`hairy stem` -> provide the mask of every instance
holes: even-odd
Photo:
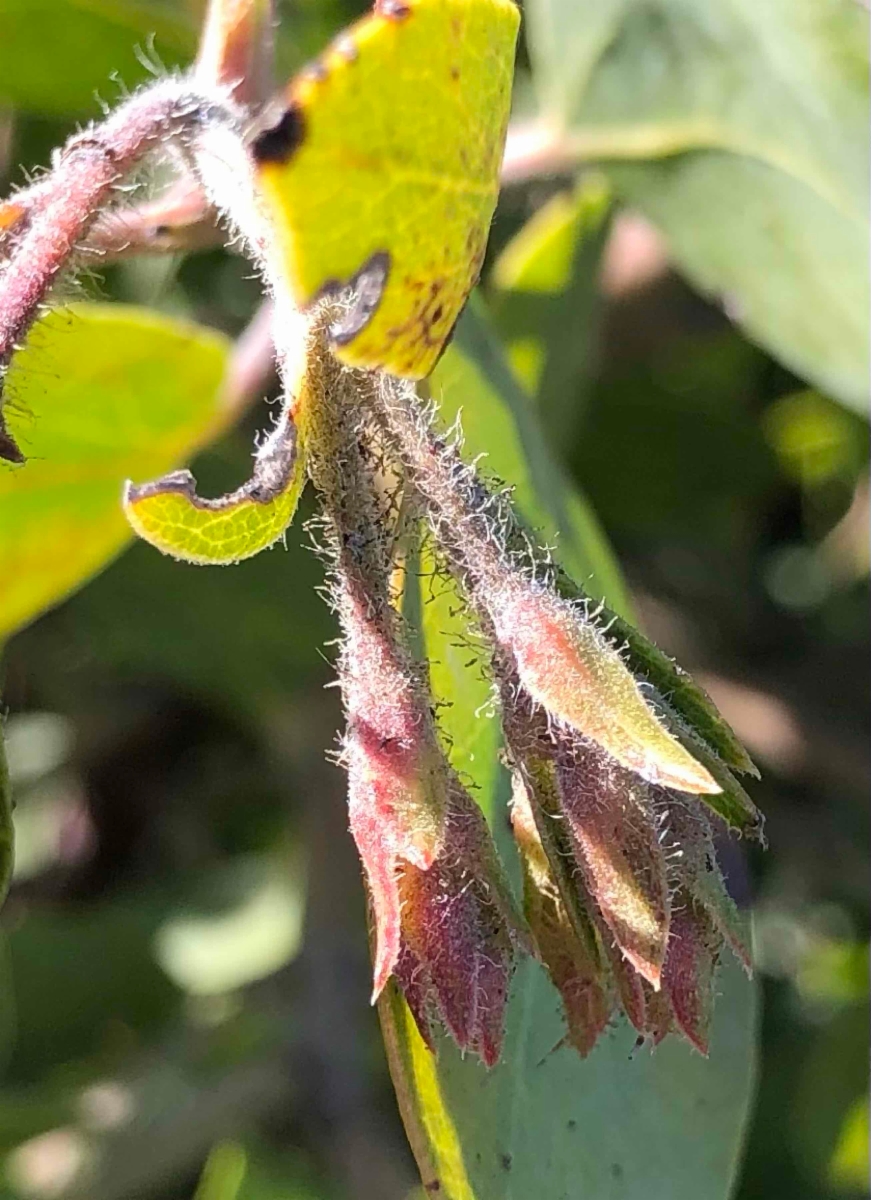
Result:
[[[457,444],[439,435],[434,428],[432,407],[420,400],[411,382],[382,374],[377,387],[370,389],[374,415],[382,429],[392,451],[407,471],[410,481],[422,498],[437,540],[464,586],[471,593],[481,586],[491,585],[502,578],[511,565],[507,545],[517,545],[524,539],[505,496],[491,490],[483,481],[474,467],[463,461]]]
[[[113,189],[150,150],[169,141],[181,142],[206,124],[236,124],[236,114],[217,97],[200,94],[188,82],[168,80],[134,96],[101,124],[92,126],[73,137],[57,155],[52,172],[33,189],[17,223],[11,228],[12,245],[0,271],[0,375],[4,371],[35,318],[52,285],[67,264]],[[24,457],[0,419],[0,457],[19,463]]]

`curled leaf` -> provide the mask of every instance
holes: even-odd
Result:
[[[372,13],[344,32],[279,98],[272,124],[252,143],[263,197],[281,244],[288,278],[300,305],[350,286],[359,299],[352,318],[333,330],[338,356],[347,363],[415,378],[426,376],[436,363],[481,268],[494,206],[508,114],[519,11],[511,0],[378,0]]]
[[[197,494],[194,476],[186,469],[174,471],[155,481],[139,486],[126,482],[123,497],[124,512],[135,533],[162,552],[180,560],[198,564],[231,564],[252,556],[279,540],[292,520],[305,480],[304,456],[292,418],[287,413],[256,455],[254,475],[240,489],[216,499],[203,499]]]
[[[279,540],[293,519],[305,481],[310,412],[324,384],[321,362],[306,318],[292,311],[282,311],[283,322],[290,335],[281,362],[286,401],[275,426],[256,451],[253,476],[235,492],[213,499],[198,496],[194,476],[186,469],[174,471],[150,483],[136,485],[128,481],[123,491],[123,508],[128,521],[137,534],[165,554],[190,563],[205,565],[226,565],[250,558]]]

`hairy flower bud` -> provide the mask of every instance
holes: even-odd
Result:
[[[749,962],[742,920],[727,891],[715,857],[712,834],[703,799],[653,787],[619,765],[596,743],[550,726],[502,661],[497,663],[503,707],[503,729],[514,775],[512,823],[523,866],[525,911],[539,954],[562,998],[568,1029],[567,1038],[583,1055],[589,1052],[616,1007],[621,1007],[632,1025],[656,1046],[670,1031],[681,1034],[705,1054],[717,961],[726,940],[745,965]]]
[[[501,1050],[505,1012],[516,947],[526,944],[485,820],[476,805],[454,775],[450,782],[444,839],[441,851],[428,870],[407,863],[400,872],[398,885],[401,907],[402,951],[395,972],[423,1037],[431,1046],[430,1019],[434,1016],[443,1022],[460,1048],[472,1050],[490,1067],[498,1061]]]
[[[612,760],[599,746],[588,740],[561,738],[556,746],[555,759],[560,805],[583,878],[620,950],[640,974],[658,989],[669,936],[670,903],[665,859],[659,843],[653,809],[645,784]]]
[[[611,1016],[612,1001],[608,979],[609,973],[592,921],[577,903],[570,909],[562,895],[541,839],[527,790],[519,775],[515,774],[512,801],[512,826],[522,861],[524,911],[540,956],[562,999],[567,1025],[567,1039],[583,1057],[591,1051]]]
[[[343,758],[349,777],[349,812],[351,829],[362,858],[369,885],[375,920],[374,998],[379,994],[395,967],[400,951],[400,905],[398,874],[406,863],[425,871],[433,865],[442,843],[451,771],[437,742],[435,729],[419,677],[390,627],[393,615],[387,611],[378,614],[357,599],[353,585],[347,582],[338,602],[345,639],[339,668],[347,721]]]
[[[669,872],[679,886],[691,895],[692,899],[706,911],[710,919],[747,972],[751,973],[751,957],[747,923],[729,893],[717,860],[711,824],[700,803],[687,798],[671,796],[666,793],[657,796],[657,807],[661,813],[662,829],[661,841],[669,864]]]
[[[393,564],[395,499],[352,395],[345,386],[352,373],[336,366],[313,407],[311,474],[324,500],[333,565],[332,594],[343,635],[338,671],[347,721],[342,758],[348,772],[350,826],[362,860],[371,901],[375,940],[373,1001],[394,974],[424,1037],[431,1042],[430,1020],[442,1021],[461,1048],[475,1051],[488,1066],[498,1061],[515,948],[523,939],[486,822],[449,763],[439,743],[426,673],[411,655],[404,623],[392,601],[390,580]]]
[[[668,998],[675,1024],[691,1043],[703,1054],[707,1054],[709,1032],[713,1003],[713,983],[715,969],[723,943],[722,937],[715,928],[707,912],[684,891],[675,894],[668,952],[663,970],[663,991]]]
[[[534,583],[507,576],[497,588],[488,586],[484,591],[496,638],[512,654],[521,684],[552,718],[602,746],[618,764],[651,782],[691,793],[716,793],[721,789],[706,768],[666,730],[645,700],[638,685],[619,654],[581,610]]]

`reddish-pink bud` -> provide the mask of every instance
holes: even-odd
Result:
[[[663,822],[663,838],[669,861],[670,872],[678,883],[690,893],[696,902],[704,908],[716,928],[728,944],[749,975],[752,966],[747,923],[727,890],[717,859],[710,822],[699,803],[681,798],[665,796],[662,800]]]
[[[708,1039],[713,1003],[713,977],[723,940],[703,908],[684,892],[678,892],[675,897],[669,948],[663,971],[663,990],[668,996],[675,1024],[691,1043],[704,1055],[708,1053]]]
[[[555,986],[561,995],[568,1028],[568,1039],[583,1057],[590,1052],[609,1020],[612,1004],[607,978],[608,970],[602,956],[593,925],[587,917],[579,929],[578,908],[571,915],[562,896],[540,837],[527,791],[519,776],[515,775],[512,805],[512,825],[520,853],[523,871],[524,911],[539,953]]]
[[[473,1050],[490,1066],[498,1060],[518,925],[485,820],[448,763],[440,748],[424,682],[405,652],[393,611],[370,596],[351,576],[345,576],[338,600],[345,640],[339,669],[348,725],[343,756],[348,771],[350,825],[363,862],[372,902],[375,941],[373,999],[377,998],[392,973],[396,975],[426,1039],[431,1015],[443,1021],[461,1048]]]
[[[624,956],[657,989],[668,942],[670,909],[665,861],[657,834],[653,811],[644,783],[621,767],[593,741],[560,739],[556,751],[556,768],[561,806],[585,883]]]
[[[400,949],[400,909],[399,874],[406,864],[425,870],[433,865],[442,840],[448,769],[439,752],[427,723],[414,727],[402,738],[380,732],[374,725],[357,720],[350,726],[345,743],[344,758],[349,778],[349,821],[367,876],[375,918],[375,957],[373,999],[380,993],[396,964]]]
[[[451,782],[442,850],[428,870],[405,864],[398,881],[401,906],[402,952],[395,971],[425,1040],[430,1040],[429,1021],[432,1014],[442,1020],[460,1048],[475,1051],[486,1065],[493,1067],[500,1057],[505,1013],[516,945],[524,941],[484,818],[455,776]]]

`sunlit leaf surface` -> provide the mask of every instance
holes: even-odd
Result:
[[[0,636],[12,631],[67,594],[102,567],[131,537],[120,503],[124,479],[154,476],[176,466],[218,433],[228,419],[220,404],[220,387],[226,363],[227,343],[218,333],[133,308],[95,305],[55,311],[36,326],[23,350],[15,358],[6,381],[8,422],[29,460],[23,467],[0,466]]]
[[[292,82],[284,96],[287,107],[254,144],[263,192],[278,230],[289,276],[300,304],[347,283],[356,285],[358,302],[334,333],[340,358],[352,365],[385,368],[400,376],[423,377],[431,370],[480,271],[498,189],[498,177],[509,106],[518,10],[511,0],[381,0],[370,15],[341,35],[320,58]]]
[[[196,495],[194,477],[185,468],[143,486],[127,484],[124,495],[124,511],[133,529],[138,535],[164,553],[190,563],[220,565],[234,563],[255,555],[281,538],[294,515],[305,480],[304,456],[297,443],[295,430],[285,422],[285,428],[278,431],[273,478],[264,483],[258,475],[235,492],[218,499],[204,500]]]

